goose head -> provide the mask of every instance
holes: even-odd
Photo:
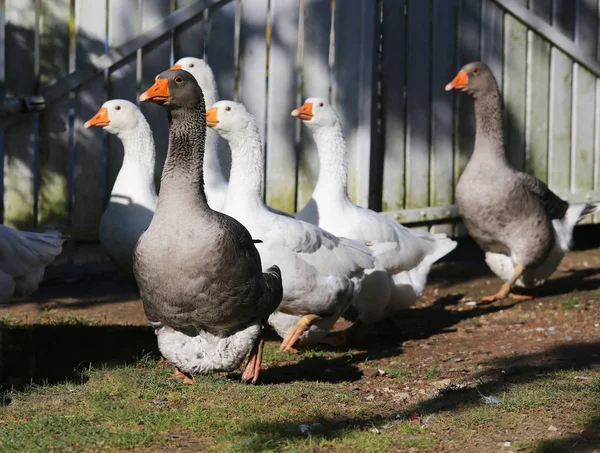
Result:
[[[178,60],[170,69],[175,70],[185,70],[192,74],[202,89],[205,91],[216,86],[213,72],[209,65],[203,59],[192,57],[185,57]]]
[[[139,97],[140,102],[152,102],[163,106],[170,110],[175,110],[183,108],[189,108],[205,110],[204,98],[203,93],[200,87],[193,76],[188,72],[184,70],[173,70],[169,69],[156,76],[154,84]]]
[[[292,111],[291,115],[298,118],[311,128],[325,127],[332,126],[338,122],[337,114],[331,105],[326,99],[317,97],[311,97],[306,100],[302,106]]]
[[[212,128],[220,134],[224,139],[229,141],[238,134],[243,133],[254,123],[252,116],[246,109],[243,104],[231,101],[218,101],[206,112],[207,126]]]
[[[96,114],[84,124],[85,129],[95,127],[102,128],[108,132],[115,135],[135,130],[138,126],[140,119],[144,118],[138,107],[134,104],[126,100],[120,99],[116,99],[105,102]]]
[[[484,62],[472,62],[462,67],[454,79],[446,85],[445,91],[456,90],[462,90],[474,98],[486,93],[497,90],[497,84],[493,74],[489,67]]]

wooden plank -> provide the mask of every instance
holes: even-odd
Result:
[[[481,4],[480,0],[459,0],[457,13],[458,21],[458,39],[457,64],[454,72],[447,81],[452,80],[458,70],[467,63],[480,60],[480,52],[481,32],[480,28]],[[473,151],[475,135],[475,119],[472,99],[462,93],[455,93],[454,163],[454,181],[458,182],[463,171]],[[461,223],[456,225],[454,232],[455,237],[467,235],[465,226]]]
[[[173,38],[174,62],[184,57],[193,57],[204,58],[204,47],[205,43],[204,38],[205,33],[204,26],[204,16],[200,14],[197,18],[176,29]],[[161,9],[163,16],[159,18],[161,20],[169,14],[163,12],[169,10],[169,3],[160,0],[156,0],[156,10]],[[189,6],[196,2],[196,0],[176,0],[175,5],[177,9]],[[143,26],[144,30],[147,29]]]
[[[303,36],[302,75],[302,93],[298,100],[298,107],[306,98],[313,97],[329,98],[330,87],[329,62],[331,24],[331,6],[330,2],[318,0],[306,0],[305,5],[302,36]],[[306,127],[301,127],[300,132],[300,148],[298,166],[297,209],[301,210],[306,204],[310,198],[317,181],[319,169],[319,160],[315,143]]]
[[[395,211],[405,208],[405,125],[406,117],[405,102],[407,53],[406,32],[407,26],[405,12],[406,0],[383,0],[383,24],[382,75],[383,127],[384,157],[383,177],[382,211]]]
[[[596,101],[595,110],[595,122],[594,127],[595,131],[594,152],[594,191],[598,193],[600,190],[600,79],[596,79],[596,93],[595,97]],[[593,217],[594,217],[593,223],[600,223],[600,214],[596,213]]]
[[[504,48],[505,74],[503,88],[503,96],[505,105],[506,133],[506,152],[509,163],[518,170],[525,170],[526,153],[525,146],[526,114],[527,37],[527,27],[509,14],[506,14],[504,24],[505,31]],[[518,0],[524,4],[526,0]]]
[[[5,98],[6,64],[6,47],[5,43],[6,39],[6,4],[3,0],[0,4],[0,97]],[[0,191],[0,223],[4,223],[5,219],[4,218],[5,207],[4,198],[5,192],[4,188],[5,162],[5,130],[1,128],[0,133]]]
[[[99,75],[83,86],[77,91],[75,103],[76,107],[74,142],[75,149],[73,177],[73,189],[74,193],[73,202],[72,220],[74,226],[93,225],[98,225],[102,213],[104,169],[104,144],[103,133],[96,129],[84,129],[83,124],[95,114],[105,100],[104,85],[104,75]],[[105,50],[105,44],[106,0],[81,0],[76,3],[75,23],[76,31],[76,69],[80,69],[86,66],[93,58],[103,54]]]
[[[490,0],[482,0],[481,11],[482,32],[481,35],[481,60],[485,62],[493,72],[499,87],[503,87],[503,78],[504,74],[503,59],[504,11]]]
[[[408,12],[408,33],[407,38],[408,44],[407,90],[406,107],[407,111],[406,130],[406,209],[428,207],[429,195],[429,159],[431,103],[431,86],[430,82],[431,72],[431,35],[430,30],[432,19],[432,10],[430,2],[414,2],[409,5]]]
[[[479,25],[480,15],[480,2],[476,0],[460,0],[458,12],[458,47],[456,73],[461,67],[470,62],[479,60],[480,54],[480,29]],[[462,93],[455,93],[456,102],[455,141],[455,155],[454,166],[455,182],[459,179],[473,150],[475,133],[475,120],[472,100]],[[451,74],[449,81],[453,78],[455,74]]]
[[[360,206],[367,206],[369,201],[370,165],[372,139],[371,135],[374,125],[376,83],[374,77],[377,53],[376,49],[378,10],[377,2],[366,0],[347,0],[336,3],[335,14],[335,56],[333,94],[333,103],[341,120],[348,151],[348,192],[351,199]]]
[[[205,45],[205,58],[213,71],[218,87],[220,99],[233,100],[237,98],[235,93],[236,81],[237,56],[239,49],[239,25],[241,10],[236,2],[232,2],[227,5],[211,13],[205,28],[208,34]],[[222,171],[227,178],[230,172],[231,164],[231,154],[227,142],[219,138],[218,152]]]
[[[567,192],[570,188],[571,117],[572,99],[572,60],[558,48],[554,47],[551,53],[551,63],[549,127],[550,132],[549,147],[549,176],[548,180],[550,188],[558,192]],[[573,31],[567,28],[574,23],[569,19],[574,11],[574,4],[570,2],[559,2],[555,1],[553,7],[553,23],[565,34],[571,36]]]
[[[553,16],[552,25],[554,29],[566,36],[569,40],[574,37],[575,21],[575,1],[572,0],[567,2],[560,0],[553,0]]]
[[[108,0],[108,42],[109,48],[115,48],[120,46],[136,37],[141,30],[140,15],[139,8],[140,4],[139,0]],[[116,68],[109,72],[108,91],[108,99],[125,99],[135,103],[137,99],[137,69],[136,52],[124,60]],[[122,164],[123,157],[122,144],[118,137],[108,133],[108,144],[106,170],[106,182],[104,203],[106,203]]]
[[[208,22],[208,38],[205,46],[206,52],[205,58],[210,65],[215,75],[221,99],[226,99],[231,100],[235,99],[234,89],[235,81],[235,76],[234,72],[236,63],[235,58],[235,49],[236,45],[235,38],[236,8],[236,3],[232,2],[210,14]]]
[[[571,138],[571,114],[572,92],[572,61],[558,49],[553,48],[551,55],[551,65],[549,127],[550,131],[549,148],[549,174],[548,181],[551,188],[557,191],[567,191],[570,187],[570,160]]]
[[[265,146],[266,108],[266,88],[267,67],[266,35],[269,0],[254,0],[250,3],[244,3],[242,12],[240,36],[240,65],[239,98],[249,111],[255,118],[263,144],[263,151]]]
[[[452,141],[453,123],[453,99],[442,89],[448,82],[448,78],[452,73],[455,67],[455,52],[448,49],[447,42],[456,42],[456,26],[453,2],[448,2],[444,0],[434,0],[433,7],[432,38],[432,55],[431,82],[432,103],[431,112],[431,153],[430,206],[442,206],[451,205],[453,201],[454,184],[452,167],[453,163],[453,145]],[[436,233],[452,234],[452,225],[433,227]]]
[[[34,211],[34,175],[35,161],[34,138],[35,128],[34,119],[31,115],[5,131],[4,178],[4,201],[5,205],[4,220],[5,224],[23,229],[30,229],[35,226]],[[35,2],[31,0],[6,0],[6,32],[5,53],[6,61],[10,63],[5,66],[6,88],[6,96],[31,96],[36,88],[35,59]]]
[[[594,189],[596,193],[600,192],[600,78],[596,78],[596,91],[595,98],[596,102],[595,109],[595,122],[594,127],[595,131],[594,138],[595,136],[594,147]],[[600,39],[597,39],[597,46],[595,54],[596,59],[600,59]],[[598,213],[593,216],[593,223],[600,223],[600,214]]]
[[[57,102],[48,104],[40,116],[40,180],[38,222],[42,230],[46,229],[46,225],[66,224],[68,220],[68,160],[69,122],[68,118],[69,98],[64,98]],[[69,70],[69,25],[70,7],[69,0],[43,0],[41,4],[40,21],[40,82],[42,86],[46,86],[67,75]]]
[[[279,0],[271,4],[271,30],[269,52],[269,78],[267,98],[266,195],[266,201],[269,206],[287,212],[295,212],[296,180],[296,130],[298,120],[289,114],[297,105],[297,61],[299,6],[298,0]]]
[[[155,172],[155,183],[158,188],[166,155],[168,146],[168,124],[166,112],[162,109],[157,109],[155,105],[150,105],[146,103],[140,103],[140,108],[147,120],[153,133],[156,151]],[[142,82],[141,89],[145,90],[153,84],[156,75],[170,67],[171,47],[170,35],[165,37],[142,50]],[[165,18],[170,12],[170,4],[162,0],[144,0],[142,4],[141,19],[142,32],[150,29]],[[189,28],[185,32],[184,38],[192,39],[189,33],[193,30]]]
[[[527,94],[526,156],[527,156],[526,168],[528,172],[544,182],[548,182],[548,142],[549,106],[550,58],[551,46],[549,42],[534,32],[528,31],[528,46],[527,51],[528,55]],[[530,4],[532,11],[548,22],[551,22],[552,10],[552,0],[532,0]]]
[[[594,141],[596,76],[577,63],[574,65],[573,80],[573,113],[572,122],[573,128],[571,153],[571,188],[574,192],[587,193],[591,192],[594,188]],[[598,15],[598,0],[577,0],[576,5],[575,36],[575,42],[582,50],[590,55],[595,55],[597,46],[597,37]],[[591,223],[592,219],[588,217],[582,221],[585,223]]]

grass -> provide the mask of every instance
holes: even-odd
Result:
[[[518,447],[527,450],[558,448],[551,439],[544,446],[539,439],[548,437],[547,427],[552,424],[562,429],[566,426],[580,425],[597,416],[600,405],[600,381],[595,371],[557,371],[525,376],[523,382],[508,385],[492,383],[477,386],[483,394],[497,396],[501,404],[483,404],[474,386],[445,390],[433,396],[401,405],[387,401],[369,400],[356,392],[353,383],[344,381],[328,382],[295,380],[291,382],[252,386],[240,384],[238,376],[198,377],[194,386],[183,386],[171,376],[172,368],[157,366],[154,359],[145,357],[133,364],[111,367],[93,367],[85,370],[79,382],[50,385],[33,385],[22,391],[8,391],[9,405],[0,408],[0,448],[3,452],[32,451],[121,451],[127,449],[179,448],[185,451],[253,452],[274,451],[355,451],[376,452],[399,451],[437,451],[442,447],[460,450],[462,446],[481,442],[488,447],[503,439],[498,433],[515,432],[533,421],[542,425],[520,435]],[[339,353],[317,350],[302,355],[280,354],[275,343],[268,343],[265,352],[266,368],[313,360],[337,361],[352,357],[352,351]],[[371,391],[376,392],[382,379],[408,378],[407,370],[386,368],[387,378],[376,378]],[[441,365],[434,365],[424,373],[412,374],[434,379],[444,372]],[[421,420],[411,421],[412,412],[418,413]],[[301,424],[309,427],[303,434]]]
[[[85,314],[81,315],[67,314],[59,313],[55,310],[50,310],[42,313],[38,321],[43,324],[50,325],[59,325],[74,326],[72,325],[89,326],[98,325],[99,321],[93,317]]]
[[[579,297],[571,297],[560,301],[561,307],[561,308],[566,310],[571,309],[577,308],[579,306],[580,302],[580,301]]]

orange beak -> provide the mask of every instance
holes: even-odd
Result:
[[[307,121],[312,119],[313,118],[312,107],[313,106],[312,102],[305,102],[301,107],[292,111],[291,114],[292,116],[300,118],[302,120]]]
[[[95,116],[94,116],[84,124],[84,128],[99,127],[105,127],[111,124],[108,115],[108,111],[106,107],[102,107]]]
[[[153,102],[159,104],[163,104],[167,102],[170,96],[168,85],[168,79],[157,79],[153,85],[139,97],[140,102]]]
[[[453,90],[464,89],[468,88],[468,74],[464,71],[460,71],[452,81],[446,85],[445,90],[448,91]]]
[[[171,70],[182,70],[182,66],[178,64],[173,65],[170,69]]]
[[[206,116],[207,126],[210,127],[215,127],[219,122],[217,118],[217,114],[218,110],[216,107],[212,107],[206,112]]]

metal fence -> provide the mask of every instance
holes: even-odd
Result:
[[[457,233],[449,224],[456,220],[453,190],[473,147],[474,123],[471,101],[443,89],[463,63],[482,59],[490,64],[501,86],[506,104],[507,152],[512,165],[536,175],[569,201],[600,200],[600,62],[598,58],[598,0],[42,0],[0,0],[0,98],[4,97],[0,151],[4,183],[0,188],[1,213],[4,223],[30,230],[60,225],[76,239],[69,256],[80,262],[100,259],[99,252],[84,253],[79,245],[97,240],[97,225],[123,158],[117,138],[82,127],[106,99],[123,98],[134,101],[159,73],[183,55],[205,57],[215,71],[221,98],[242,101],[255,116],[265,142],[266,164],[265,198],[272,207],[291,212],[301,208],[311,195],[318,172],[318,159],[312,138],[289,113],[307,96],[329,96],[340,114],[349,150],[349,191],[356,203],[386,212],[404,223],[434,225],[440,230]],[[166,116],[158,108],[140,105],[156,136],[158,182],[167,147]],[[40,96],[44,97],[45,107],[38,112]]]

